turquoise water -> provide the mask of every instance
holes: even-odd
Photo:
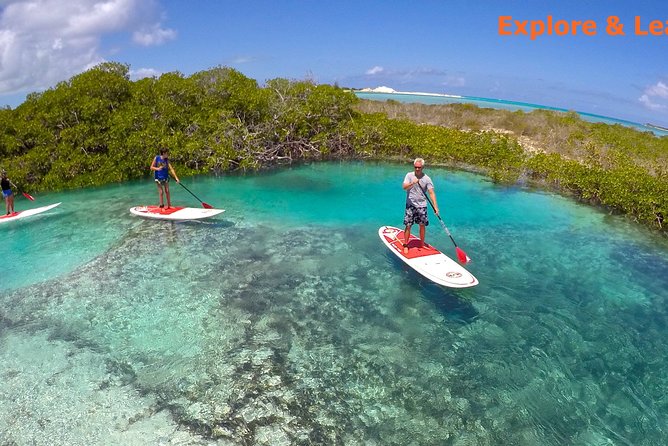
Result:
[[[403,267],[378,239],[377,228],[383,224],[402,225],[404,193],[400,186],[406,165],[359,163],[324,163],[283,169],[257,175],[185,178],[185,184],[206,202],[227,209],[220,217],[200,222],[169,223],[139,219],[128,214],[129,207],[156,201],[155,187],[149,180],[96,189],[40,195],[35,203],[17,200],[17,207],[63,201],[51,213],[0,226],[0,255],[4,262],[0,303],[0,444],[34,445],[179,444],[511,445],[618,444],[655,445],[668,443],[667,357],[668,335],[668,243],[661,237],[614,217],[555,195],[497,186],[476,175],[431,168],[443,217],[457,242],[474,261],[467,268],[481,281],[478,287],[455,291],[431,285]],[[429,226],[428,240],[454,258],[453,246],[438,224]],[[174,202],[198,207],[199,203],[173,182]]]
[[[469,96],[442,96],[420,94],[416,94],[367,92],[355,91],[355,93],[359,98],[382,101],[393,100],[400,102],[430,104],[472,104],[482,108],[491,108],[503,110],[529,112],[540,109],[561,112],[568,112],[569,110],[550,106],[498,99]],[[655,128],[642,124],[626,120],[584,112],[577,112],[580,117],[584,120],[595,123],[603,123],[611,125],[617,124],[643,131],[651,132],[659,136],[668,136],[668,131]]]

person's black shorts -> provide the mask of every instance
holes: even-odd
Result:
[[[418,224],[428,226],[429,223],[427,213],[427,207],[417,207],[407,204],[404,217],[404,225],[406,226],[414,224]]]

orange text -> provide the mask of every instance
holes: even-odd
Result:
[[[666,22],[660,20],[656,20],[650,21],[647,27],[643,29],[641,21],[641,17],[637,16],[635,18],[635,34],[644,36],[647,35],[668,35],[668,21]]]
[[[510,16],[499,16],[498,31],[500,35],[525,35],[534,41],[538,36],[545,35],[556,35],[560,36],[567,35],[578,35],[579,33],[590,36],[596,35],[596,30],[597,26],[595,21],[591,20],[582,21],[578,20],[556,20],[549,14],[545,20],[515,20]]]

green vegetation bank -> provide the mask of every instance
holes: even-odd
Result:
[[[334,86],[282,79],[268,80],[263,87],[232,68],[220,67],[186,76],[175,72],[131,82],[127,65],[118,63],[104,63],[42,93],[33,93],[16,109],[0,109],[0,162],[14,182],[28,191],[67,189],[147,177],[149,163],[160,147],[168,147],[181,175],[260,169],[283,163],[331,159],[378,159],[406,161],[420,155],[434,163],[486,173],[496,182],[540,184],[566,192],[665,232],[663,216],[668,214],[668,139],[622,127],[583,122],[577,115],[540,111],[527,113],[482,109],[466,105],[433,106],[359,100],[354,94]]]

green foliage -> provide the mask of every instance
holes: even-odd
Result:
[[[464,104],[445,106],[360,101],[354,94],[334,86],[273,78],[263,86],[230,67],[218,67],[187,77],[177,72],[130,82],[128,65],[106,62],[41,93],[32,93],[17,109],[0,109],[0,156],[13,181],[32,191],[61,189],[125,181],[150,175],[150,161],[161,147],[168,147],[179,175],[232,170],[257,170],[273,164],[308,160],[363,157],[406,161],[421,155],[431,163],[485,172],[496,182],[512,183],[526,177],[630,216],[643,223],[661,226],[661,215],[668,215],[668,140],[620,126],[586,123],[575,113],[557,113],[541,110],[529,114],[486,109]],[[528,138],[544,152],[525,151],[522,145]]]
[[[665,176],[657,177],[652,175],[644,168],[635,163],[631,157],[619,151],[612,151],[595,162],[586,164],[575,160],[569,160],[557,154],[538,154],[529,159],[526,166],[535,179],[545,180],[557,188],[571,192],[585,201],[605,206],[613,211],[628,215],[640,223],[664,229],[662,221],[664,216],[668,215],[668,183]]]
[[[129,66],[117,63],[104,63],[44,92],[31,94],[25,102],[14,110],[0,110],[0,153],[12,176],[32,190],[68,188],[122,181],[148,175],[151,159],[161,147],[169,147],[181,175],[233,169],[258,169],[273,163],[322,158],[352,153],[352,147],[343,129],[356,114],[352,106],[359,101],[354,95],[332,86],[280,79],[270,80],[264,88],[234,69],[219,67],[187,77],[177,72],[166,73],[158,78],[147,78],[132,83],[129,79]]]
[[[429,163],[440,163],[459,167],[485,169],[496,182],[515,182],[522,170],[525,155],[516,141],[506,136],[491,132],[469,132],[432,125],[419,125],[407,120],[392,120],[381,114],[363,115],[358,119],[359,136],[355,143],[364,152],[380,158],[395,158],[405,160],[419,156],[429,159]]]

